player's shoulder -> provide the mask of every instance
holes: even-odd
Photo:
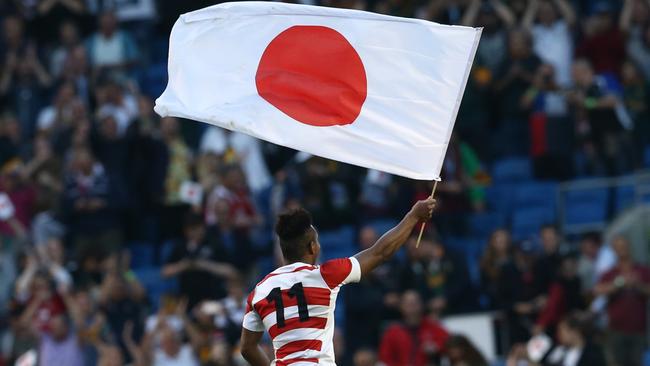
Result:
[[[320,273],[327,284],[332,289],[340,285],[352,282],[358,282],[360,279],[360,266],[357,260],[353,256],[348,258],[338,258],[327,261],[320,266]]]

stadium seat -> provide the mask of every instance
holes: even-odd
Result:
[[[154,62],[158,62],[162,61],[163,62],[167,60],[169,45],[169,40],[166,38],[162,38],[152,41],[150,47],[150,52],[151,58]]]
[[[382,220],[377,220],[369,222],[362,226],[369,226],[373,228],[377,233],[377,234],[381,236],[382,235],[386,232],[391,229],[396,225],[397,225],[398,221],[390,219],[380,219]]]
[[[147,267],[145,268],[135,268],[133,271],[140,282],[145,288],[152,304],[156,308],[158,307],[161,296],[167,293],[176,293],[178,286],[176,279],[163,279],[160,273],[161,269],[158,267]]]
[[[555,222],[555,212],[553,208],[543,207],[531,207],[518,209],[513,213],[511,226],[513,239],[517,240],[521,240],[529,238],[537,233],[542,225]]]
[[[487,240],[483,237],[472,237],[468,238],[460,237],[451,237],[444,241],[446,247],[461,258],[465,259],[465,262],[472,282],[478,284],[480,281],[480,268],[479,263]]]
[[[518,185],[513,183],[500,183],[498,184],[494,184],[486,188],[486,199],[489,210],[493,210],[507,218],[510,217],[514,203],[514,197],[512,193]]]
[[[627,209],[632,207],[635,203],[635,190],[634,186],[620,186],[616,188],[614,192],[615,198],[615,212],[619,213]]]
[[[502,182],[518,182],[530,180],[532,179],[532,168],[530,160],[526,158],[508,158],[496,162],[493,166],[492,173],[492,178],[495,183]]]
[[[169,258],[170,258],[175,246],[175,242],[171,240],[166,241],[161,244],[158,255],[158,264],[162,264],[166,263]]]
[[[139,268],[150,267],[154,265],[155,261],[155,249],[153,245],[149,243],[131,243],[127,245],[129,251],[131,255],[131,268]]]
[[[514,199],[515,209],[529,207],[542,207],[555,210],[557,198],[557,184],[552,182],[532,182],[520,185],[515,188],[514,193]]]
[[[490,235],[495,229],[506,226],[506,215],[502,213],[498,212],[485,212],[471,215],[468,220],[468,225],[472,235],[479,237],[486,237]]]
[[[650,146],[646,146],[646,147],[644,150],[644,165],[646,168],[650,168]]]
[[[356,247],[356,232],[354,226],[343,226],[338,229],[319,232],[319,240],[324,247],[328,251],[334,249],[350,249]]]
[[[158,97],[164,90],[166,86],[167,82],[167,65],[164,63],[150,65],[143,73],[141,83],[143,92],[148,95],[152,97]]]
[[[646,366],[650,366],[650,350],[646,350],[644,354],[643,361],[643,365]]]
[[[598,189],[574,190],[568,191],[565,196],[565,225],[599,224],[603,222],[607,219],[609,191],[605,188],[596,188]]]

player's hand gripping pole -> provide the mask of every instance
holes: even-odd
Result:
[[[417,240],[416,244],[416,248],[418,248],[424,231],[426,224],[426,222],[422,222],[422,223],[419,234]],[[433,197],[435,193],[439,179],[437,180],[435,180],[434,183],[430,197],[434,198]]]

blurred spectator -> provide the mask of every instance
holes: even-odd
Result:
[[[516,271],[510,234],[506,229],[497,229],[490,235],[490,239],[485,248],[484,253],[480,261],[481,279],[481,287],[488,296],[490,301],[490,305],[495,309],[507,309],[509,302],[513,300],[513,288],[511,274]]]
[[[574,146],[574,127],[569,120],[569,111],[565,93],[555,82],[555,72],[552,66],[543,63],[537,68],[530,88],[524,93],[519,102],[521,108],[530,112],[529,120],[530,142],[530,153],[533,159],[534,176],[539,179],[567,180],[573,175],[573,163],[571,159]]]
[[[646,80],[650,80],[650,5],[644,0],[625,0],[621,12],[619,20],[619,26],[622,32],[627,33],[628,38],[626,46],[628,56],[640,69]]]
[[[72,52],[81,44],[81,41],[78,27],[74,22],[68,21],[64,21],[60,26],[58,30],[59,32],[59,45],[51,52],[49,66],[49,70],[52,76],[57,79],[62,76],[66,61],[70,57]]]
[[[123,136],[132,122],[137,117],[138,111],[138,104],[137,99],[132,93],[132,91],[127,90],[127,85],[118,81],[115,77],[104,80],[99,80],[95,90],[95,97],[97,105],[97,117],[100,121],[111,116],[114,120],[117,128],[116,133],[119,136]]]
[[[619,108],[619,99],[610,88],[604,78],[595,75],[591,64],[583,59],[578,59],[573,66],[573,75],[575,83],[575,88],[569,96],[570,101],[576,114],[576,120],[580,125],[585,120],[587,124],[583,127],[588,130],[588,143],[593,151],[591,158],[593,169],[597,172],[611,175],[624,172],[625,163],[621,156],[621,136],[623,117]]]
[[[635,160],[635,167],[640,167],[643,163],[643,156],[645,148],[650,146],[650,115],[650,83],[648,79],[644,79],[638,66],[627,60],[623,65],[622,73],[623,95],[624,102],[627,109],[633,122],[633,127],[632,134],[634,137],[635,150],[634,154]]]
[[[544,297],[540,296],[536,288],[535,265],[536,257],[528,243],[521,243],[514,252],[515,266],[505,268],[509,269],[504,276],[506,280],[504,287],[504,294],[510,295],[502,298],[503,306],[506,313],[510,344],[514,344],[520,342],[528,340],[536,316],[545,303]]]
[[[613,11],[612,5],[609,1],[603,0],[592,1],[591,9],[592,15],[585,21],[585,37],[578,46],[576,52],[579,57],[583,57],[589,61],[597,74],[620,75],[622,62],[625,58],[625,43],[622,35],[615,21]]]
[[[540,237],[542,248],[542,254],[536,259],[534,267],[535,290],[539,297],[547,294],[551,285],[558,275],[561,264],[560,246],[562,238],[561,238],[557,228],[553,225],[543,225],[540,230]]]
[[[582,291],[585,292],[591,292],[598,280],[598,276],[596,270],[596,263],[602,244],[602,240],[600,234],[596,232],[590,232],[583,235],[580,242],[580,253],[577,264],[577,271],[580,278]]]
[[[0,115],[0,166],[2,166],[9,161],[19,155],[20,137],[20,127],[18,122],[10,115],[4,114],[6,115]]]
[[[121,246],[121,233],[117,226],[117,217],[111,206],[113,202],[109,179],[102,164],[97,162],[88,148],[80,147],[73,151],[65,179],[63,211],[74,242],[74,246],[82,267],[86,270],[92,271],[97,268],[98,262],[103,260]]]
[[[466,263],[455,253],[448,249],[438,240],[430,236],[422,238],[419,248],[415,248],[416,237],[412,237],[408,243],[409,255],[409,261],[402,270],[400,288],[413,289],[417,291],[425,302],[427,311],[437,315],[449,313],[466,311],[472,308],[473,304],[472,288]]]
[[[371,349],[365,348],[361,349],[354,353],[353,360],[353,366],[379,366],[376,353]]]
[[[438,202],[438,214],[437,221],[439,229],[443,235],[458,235],[465,230],[465,213],[471,210],[482,211],[485,207],[485,192],[482,186],[486,176],[478,157],[471,147],[463,142],[455,135],[452,135],[441,173],[442,181],[437,185],[436,198]],[[431,194],[428,181],[426,185],[419,184],[415,199],[422,199]]]
[[[608,334],[608,351],[611,357],[610,363],[618,365],[640,365],[645,345],[645,338],[647,323],[646,309],[647,305],[647,299],[650,294],[650,269],[635,262],[631,254],[628,240],[620,235],[611,243],[618,258],[618,263],[614,268],[604,274],[595,288],[596,294],[607,296]]]
[[[363,277],[359,283],[351,284],[344,289],[344,298],[346,316],[345,320],[346,348],[351,355],[358,350],[365,348],[375,348],[379,343],[383,321],[392,318],[396,318],[399,305],[398,283],[391,274],[398,267],[393,263],[382,265]],[[379,238],[378,233],[370,225],[361,229],[359,235],[359,249],[364,250],[373,245]]]
[[[588,333],[586,322],[577,315],[573,314],[566,317],[559,323],[558,332],[558,347],[554,348],[546,357],[542,364],[550,366],[572,364],[579,366],[604,366],[607,364],[603,351],[600,346],[594,343]]]
[[[552,366],[563,366],[567,365],[584,366],[590,365],[603,366],[607,364],[603,350],[598,344],[594,342],[588,318],[579,313],[573,313],[562,319],[558,327],[556,345],[547,336],[543,335],[531,339],[526,346],[522,344],[518,344],[513,347],[508,357],[506,366],[531,366],[535,365]]]
[[[208,224],[218,224],[219,214],[217,206],[221,202],[225,203],[227,217],[234,229],[248,232],[253,228],[260,223],[260,218],[257,214],[253,200],[247,187],[244,174],[241,168],[237,165],[226,165],[221,174],[222,180],[221,184],[217,185],[208,198],[206,220]]]
[[[577,275],[576,260],[569,256],[565,256],[561,260],[557,278],[553,281],[548,290],[544,304],[537,319],[535,327],[533,329],[534,335],[545,331],[549,334],[554,334],[558,323],[568,314],[579,310],[583,310],[585,306],[581,286],[580,279]]]
[[[23,228],[29,228],[34,212],[36,200],[36,191],[32,183],[28,180],[24,178],[21,172],[23,166],[19,159],[14,159],[4,164],[0,169],[0,191],[5,192],[14,207],[14,212],[13,216],[20,224]],[[14,237],[19,235],[10,222],[0,222],[0,234],[9,237]]]
[[[384,217],[390,215],[392,201],[396,192],[395,193],[394,179],[392,175],[387,173],[369,169],[362,183],[360,197],[360,202],[364,210],[364,216],[369,219],[380,217]]]
[[[85,5],[83,0],[44,0],[39,2],[36,7],[36,13],[32,24],[35,29],[35,34],[41,42],[47,43],[55,39],[57,34],[51,30],[58,30],[62,24],[67,20],[78,22],[82,21],[85,10]]]
[[[190,150],[187,145],[183,140],[179,132],[178,120],[173,117],[166,117],[160,120],[160,130],[163,141],[167,148],[168,161],[164,183],[165,190],[164,205],[161,214],[160,222],[163,238],[175,238],[182,233],[182,218],[188,206],[182,202],[180,198],[180,187],[182,183],[191,179],[191,163],[192,155]]]
[[[130,322],[123,333],[124,341],[128,348],[129,354],[133,357],[135,365],[140,366],[150,365],[155,366],[198,366],[199,363],[195,353],[195,349],[193,344],[183,342],[182,333],[169,326],[164,318],[159,318],[154,329],[148,332],[145,336],[141,345],[137,344],[132,337],[132,332],[133,326]],[[193,341],[199,342],[196,333],[190,333]],[[180,313],[186,310],[181,307]]]
[[[571,36],[571,29],[576,21],[575,12],[567,0],[530,0],[522,21],[522,25],[531,30],[533,41],[533,48],[535,52],[544,62],[552,65],[555,71],[555,81],[562,87],[569,86],[571,79],[570,69],[573,51],[573,46]]]
[[[485,358],[472,342],[466,337],[462,335],[451,335],[446,342],[445,347],[448,360],[449,358],[450,365],[455,366],[488,366],[488,363]]]
[[[129,322],[138,322],[137,325],[142,326],[139,322],[142,317],[144,311],[143,294],[142,288],[135,277],[122,269],[120,264],[116,269],[108,270],[101,283],[99,296],[97,302],[106,318],[106,322],[115,336],[122,334]],[[121,349],[123,354],[126,354],[127,346],[122,339],[118,337],[117,342]]]
[[[70,82],[66,82],[59,86],[56,95],[53,99],[53,103],[40,110],[37,120],[37,128],[39,132],[47,132],[57,127],[70,125],[73,117],[73,109],[78,101],[74,84]]]
[[[188,298],[190,309],[203,300],[224,298],[225,294],[222,278],[234,277],[237,271],[229,265],[219,262],[212,243],[206,235],[206,229],[201,216],[190,213],[185,219],[184,226],[185,237],[183,241],[178,241],[162,269],[162,276],[167,277],[179,277],[179,291]]]
[[[22,49],[8,51],[0,75],[0,98],[4,98],[11,107],[20,123],[21,141],[26,141],[33,136],[34,128],[34,122],[37,118],[37,113],[43,104],[46,92],[52,82],[51,78],[39,60],[35,45],[31,44]]]
[[[387,366],[401,366],[405,365],[422,366],[437,362],[445,351],[445,344],[449,336],[447,332],[440,324],[428,317],[424,316],[424,310],[421,298],[416,291],[410,290],[403,293],[400,303],[400,309],[402,313],[402,322],[388,327],[382,337],[379,352],[379,359]]]
[[[4,63],[8,62],[7,58],[10,54],[14,54],[18,52],[26,46],[26,42],[24,28],[24,22],[19,15],[15,15],[7,14],[2,23],[3,29],[3,36],[2,40],[3,48],[3,61]]]
[[[318,157],[311,157],[300,166],[299,172],[301,178],[302,205],[311,212],[316,222],[320,222],[319,229],[324,230],[333,229],[345,223],[354,223],[358,217],[355,216],[354,206],[355,202],[352,198],[358,190],[358,182],[355,178],[353,167]]]
[[[52,197],[56,197],[62,192],[63,188],[62,182],[63,169],[61,160],[53,151],[50,141],[43,135],[39,135],[34,139],[32,159],[27,161],[21,172],[24,178],[35,183],[37,191],[37,203],[42,204],[46,201],[52,201]]]
[[[515,18],[509,7],[499,0],[493,0],[486,2],[479,0],[471,0],[461,20],[461,25],[472,26],[483,26],[482,38],[477,51],[476,60],[478,63],[485,66],[493,72],[503,61],[506,55],[507,43],[507,30],[515,25]]]
[[[90,67],[88,63],[88,57],[86,49],[80,45],[72,49],[68,52],[64,61],[62,71],[60,77],[61,81],[73,83],[75,87],[77,95],[84,106],[89,105],[92,92],[90,81]]]
[[[508,35],[508,56],[503,60],[495,71],[495,79],[494,88],[498,95],[499,135],[503,141],[509,141],[508,145],[502,143],[494,148],[503,149],[513,145],[510,152],[503,150],[503,154],[525,152],[525,148],[527,139],[526,114],[519,101],[534,80],[535,73],[541,63],[540,59],[532,51],[532,42],[530,33],[525,29],[513,29]]]
[[[201,152],[211,152],[221,157],[223,161],[227,164],[237,163],[241,164],[247,183],[253,193],[257,193],[271,184],[271,177],[262,153],[261,145],[260,141],[248,135],[238,132],[233,132],[216,127],[211,127],[206,130],[201,140],[200,147]]]
[[[98,23],[98,31],[89,38],[86,42],[86,47],[91,65],[99,71],[112,71],[122,73],[126,71],[137,62],[138,52],[136,44],[128,33],[118,28],[116,16],[112,11],[105,11],[99,16]]]
[[[46,270],[40,268],[36,257],[29,255],[27,258],[27,263],[25,268],[17,280],[16,285],[16,299],[25,307],[20,316],[20,322],[30,329],[34,328],[37,332],[48,331],[50,327],[50,322],[54,317],[65,314],[66,310],[64,301],[57,291],[57,286],[62,287],[66,285],[62,283],[56,284],[49,275]]]

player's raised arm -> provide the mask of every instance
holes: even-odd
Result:
[[[360,265],[362,277],[382,263],[390,259],[394,254],[407,240],[416,224],[421,221],[425,221],[430,219],[435,205],[435,200],[430,197],[428,199],[417,202],[405,216],[399,224],[387,232],[371,247],[355,255]]]

